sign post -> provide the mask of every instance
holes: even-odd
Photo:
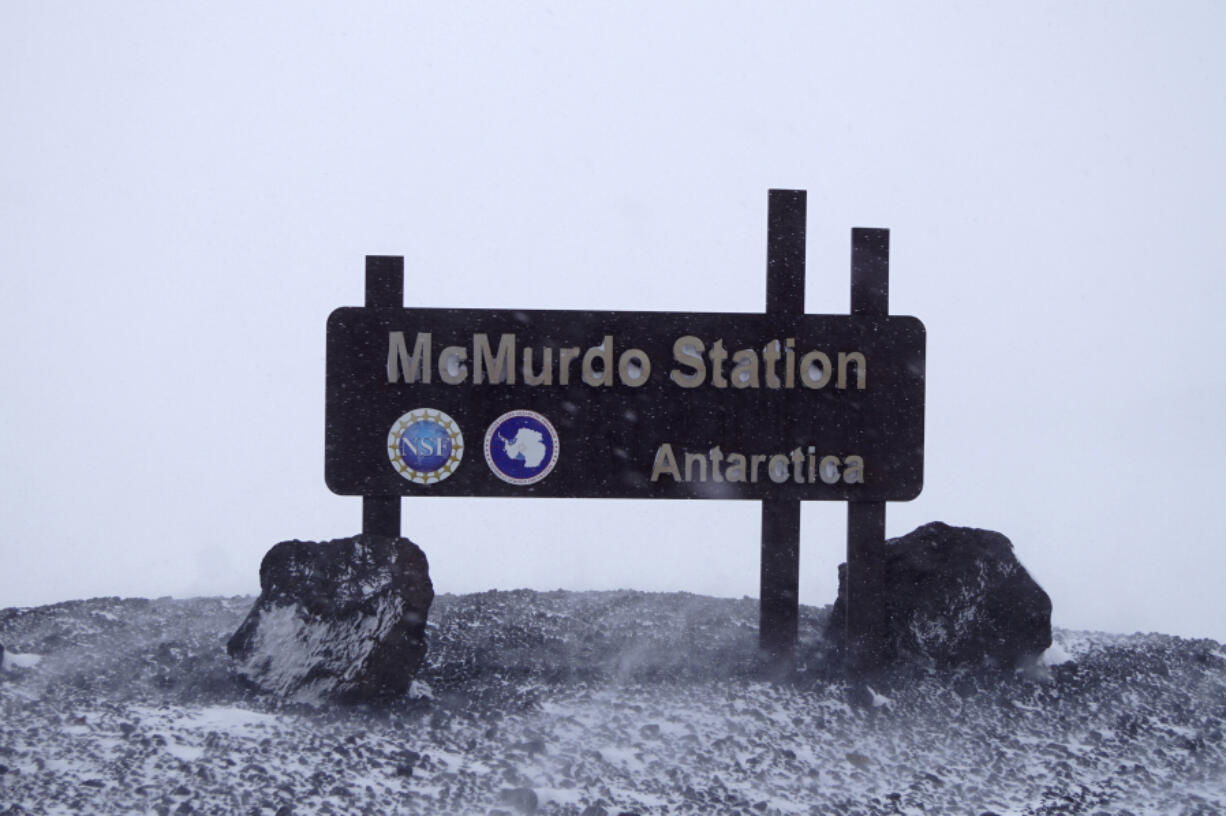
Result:
[[[766,310],[761,313],[630,312],[561,310],[404,308],[403,257],[367,256],[365,306],[336,308],[327,321],[325,480],[334,493],[363,496],[363,531],[398,536],[401,497],[420,495],[479,497],[734,499],[761,501],[760,646],[776,659],[790,656],[797,641],[800,501],[847,501],[848,505],[848,667],[858,678],[880,664],[883,625],[881,587],[885,502],[910,500],[922,490],[925,330],[918,318],[888,314],[888,230],[853,229],[851,315],[813,315],[804,313],[806,198],[804,191],[771,190],[769,199]]]
[[[366,256],[365,307],[370,308],[403,308],[404,276],[404,258],[399,256]],[[397,494],[383,495],[363,495],[362,534],[399,537],[401,532],[401,497]]]
[[[858,681],[869,679],[882,667],[885,631],[883,574],[885,561],[885,527],[886,505],[883,501],[850,501],[848,505],[847,528],[846,620],[845,646],[848,677]],[[889,232],[885,229],[856,228],[852,230],[851,314],[860,317],[885,317],[888,313],[889,254]]]
[[[800,507],[800,500],[768,499],[762,501],[760,581],[759,647],[777,660],[786,660],[793,652],[798,638]],[[770,190],[768,201],[768,233],[766,313],[790,330],[804,310],[807,204],[805,191]]]

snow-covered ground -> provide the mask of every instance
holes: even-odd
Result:
[[[1226,650],[1220,644],[1158,635],[1123,636],[1057,630],[1054,648],[1033,669],[991,677],[898,672],[874,689],[873,706],[852,708],[819,634],[829,611],[803,607],[797,672],[774,678],[755,656],[757,601],[629,592],[582,593],[517,591],[438,597],[430,615],[430,656],[409,698],[383,709],[287,707],[244,688],[223,648],[254,599],[100,599],[0,612],[0,642],[7,648],[0,680],[0,813],[429,814],[960,814],[1218,814],[1226,811]]]

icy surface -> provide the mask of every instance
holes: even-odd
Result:
[[[1213,814],[1226,810],[1226,650],[1218,643],[1161,636],[1057,632],[1052,651],[1030,670],[997,676],[898,674],[873,685],[873,705],[853,709],[818,636],[828,611],[802,608],[799,672],[785,680],[774,679],[755,656],[757,603],[680,594],[519,592],[439,597],[430,613],[428,661],[405,699],[382,709],[285,704],[248,690],[224,652],[224,643],[251,605],[251,598],[143,601],[103,599],[0,612],[0,641],[17,656],[41,655],[42,661],[7,661],[0,677],[0,813],[422,814],[869,814]]]

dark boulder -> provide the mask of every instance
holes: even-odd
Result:
[[[883,657],[889,662],[904,661],[943,668],[991,665],[1010,669],[1044,652],[1051,644],[1051,600],[1014,556],[1012,543],[1002,533],[931,522],[902,537],[885,542],[884,592],[887,635]],[[845,640],[846,564],[840,566],[838,592],[825,636],[841,650]]]
[[[425,631],[427,616],[434,594],[424,553],[408,539],[364,535],[326,542],[287,541],[277,544],[265,555],[260,568],[261,594],[246,619],[228,642],[227,652],[240,663],[240,673],[261,689],[298,701],[379,702],[405,694],[426,653]]]

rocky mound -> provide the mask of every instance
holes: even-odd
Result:
[[[227,644],[227,652],[238,661],[240,673],[256,687],[284,698],[307,702],[382,702],[405,694],[426,653],[425,627],[434,593],[424,552],[409,540],[370,534],[324,542],[284,541],[272,547],[262,560],[260,571],[261,593],[249,614]]]
[[[943,670],[959,667],[998,667],[1008,669],[1026,665],[1052,645],[1051,600],[1015,556],[1011,540],[997,532],[933,522],[886,543],[883,582],[885,629],[884,660],[898,664],[931,666]],[[839,648],[843,647],[847,576],[845,563],[839,567],[839,588],[826,635]]]

